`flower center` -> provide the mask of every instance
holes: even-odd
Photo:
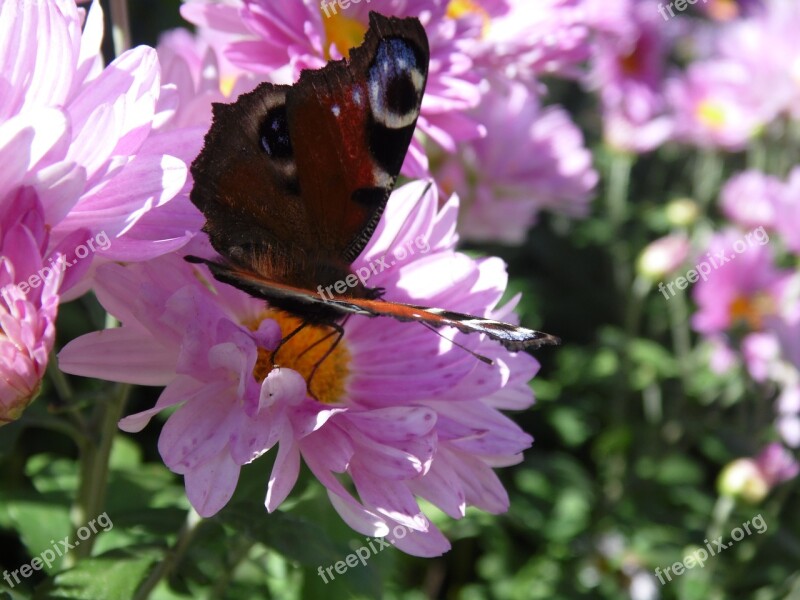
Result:
[[[729,21],[739,16],[740,10],[736,0],[712,0],[708,7],[708,12],[713,19],[720,21]]]
[[[344,396],[346,381],[349,371],[350,354],[343,339],[333,348],[339,334],[333,328],[325,326],[307,325],[282,344],[276,352],[259,347],[257,360],[253,370],[254,378],[261,383],[274,366],[290,368],[300,373],[307,382],[309,394],[319,401],[327,404],[341,402]],[[295,331],[304,321],[283,311],[267,310],[262,318],[274,319],[279,325],[284,339]],[[254,329],[260,324],[260,320],[255,323],[249,328]]]
[[[447,6],[446,13],[448,18],[456,20],[466,15],[473,14],[478,15],[482,21],[482,29],[481,34],[484,38],[487,36],[491,22],[491,18],[487,11],[476,0],[450,0]]]
[[[751,297],[741,296],[736,297],[731,303],[729,307],[730,318],[733,323],[739,322],[743,322],[752,330],[756,331],[762,329],[763,325],[763,317],[774,312],[774,306],[771,298],[765,294],[757,294]]]
[[[720,104],[710,100],[702,100],[697,107],[697,116],[702,123],[711,129],[718,130],[722,128],[726,123],[726,117],[724,108]]]
[[[344,57],[349,57],[349,50],[360,45],[364,38],[366,32],[366,28],[364,24],[354,19],[344,16],[343,12],[335,3],[331,3],[326,6],[328,10],[328,15],[322,12],[325,35],[327,42],[324,48],[324,56],[326,60],[330,60],[330,44],[334,44]]]

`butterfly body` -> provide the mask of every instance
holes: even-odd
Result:
[[[512,350],[558,342],[553,336],[501,322],[444,310],[382,300],[382,290],[370,288],[355,277],[350,266],[369,241],[384,210],[414,132],[427,79],[429,51],[426,33],[417,19],[389,18],[370,12],[370,25],[363,44],[351,51],[349,60],[332,61],[321,69],[304,71],[293,86],[264,83],[232,104],[214,104],[212,126],[206,136],[204,148],[191,167],[195,182],[190,199],[206,216],[205,230],[214,249],[223,257],[222,261],[186,257],[193,262],[206,262],[216,279],[234,286],[312,324],[329,325],[341,333],[340,320],[351,314],[373,317],[386,316],[402,321],[419,321],[434,327],[453,326],[464,332],[483,332]],[[349,281],[345,292],[335,291],[338,282]],[[327,298],[319,289],[329,290]]]

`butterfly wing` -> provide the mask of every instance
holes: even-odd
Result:
[[[361,314],[369,313],[369,316],[386,316],[401,321],[417,321],[436,328],[448,326],[453,327],[464,333],[482,333],[491,339],[497,341],[507,349],[513,351],[520,351],[526,349],[535,349],[545,345],[557,345],[561,343],[558,337],[542,332],[503,322],[442,309],[380,300],[362,299],[349,299],[342,302],[344,310]],[[356,310],[349,310],[351,305]]]
[[[203,150],[191,166],[195,184],[190,197],[207,218],[205,229],[215,250],[234,264],[273,280],[312,288],[335,281],[349,274],[349,263],[359,254],[371,236],[388,199],[413,134],[426,81],[429,52],[425,32],[417,19],[387,18],[372,12],[364,43],[352,51],[350,61],[333,61],[317,71],[304,71],[295,86],[284,86],[264,83],[232,104],[214,104],[213,123],[206,137]]]
[[[327,251],[349,263],[359,255],[370,238],[380,218],[401,167],[414,132],[427,79],[429,49],[425,31],[417,19],[388,18],[372,12],[364,44],[351,51],[349,65],[341,61],[330,63],[321,70],[303,72],[298,82],[287,94],[287,115],[301,190],[319,244]]]
[[[218,280],[234,285],[255,297],[263,298],[274,306],[296,314],[302,314],[311,322],[331,322],[347,315],[353,314],[371,317],[390,317],[400,321],[417,321],[436,328],[451,326],[464,333],[482,333],[512,351],[538,348],[545,345],[560,345],[560,339],[549,334],[507,323],[448,310],[374,299],[355,298],[327,299],[321,294],[297,287],[264,280],[257,275],[225,265],[192,257],[191,261],[206,263]]]

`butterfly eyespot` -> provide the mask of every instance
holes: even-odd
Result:
[[[286,109],[285,104],[271,108],[267,113],[260,127],[260,137],[262,147],[271,158],[279,160],[291,159],[293,155],[291,140],[289,134]]]
[[[376,121],[385,127],[392,129],[398,129],[413,126],[418,114],[419,98],[423,91],[425,78],[414,50],[407,41],[399,38],[391,38],[380,41],[375,58],[369,70],[369,100],[373,115]]]

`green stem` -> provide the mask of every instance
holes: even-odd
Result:
[[[65,404],[70,404],[74,397],[72,388],[66,376],[57,366],[57,358],[54,350],[51,350],[47,367],[47,374],[52,382],[61,401]]]
[[[168,551],[164,559],[158,563],[156,567],[150,574],[147,580],[138,588],[133,600],[146,600],[161,580],[167,578],[174,568],[180,563],[200,525],[203,521],[199,514],[191,507],[185,521],[172,548]]]
[[[241,537],[228,554],[228,567],[219,578],[215,581],[214,585],[207,596],[207,600],[214,600],[227,598],[229,585],[235,574],[236,567],[249,553],[254,543],[246,537]]]
[[[704,208],[706,214],[707,210],[720,186],[723,170],[723,163],[718,153],[710,149],[701,151],[695,164],[695,168],[693,178],[693,188],[695,200]]]
[[[689,327],[689,310],[687,304],[687,300],[684,294],[678,294],[668,300],[670,326],[674,351],[677,358],[684,390],[686,391],[691,372],[691,339]]]
[[[91,435],[81,443],[79,448],[80,458],[80,480],[77,500],[72,512],[72,520],[75,531],[103,512],[106,495],[110,456],[118,422],[121,417],[131,389],[130,384],[117,384],[109,400],[96,405],[90,428]],[[65,557],[65,566],[71,566],[79,559],[90,555],[95,537],[89,537]]]
[[[619,317],[625,336],[621,350],[619,376],[616,383],[616,392],[610,408],[611,419],[621,421],[624,417],[630,367],[630,345],[634,335],[638,316],[640,298],[631,298],[636,292],[632,288],[632,270],[626,236],[622,233],[627,216],[630,177],[634,159],[633,155],[625,153],[613,153],[607,174],[606,207],[612,231],[612,237],[610,250],[616,298],[620,299],[620,312]]]
[[[712,520],[706,532],[706,539],[711,540],[726,536],[729,532],[726,526],[735,506],[735,500],[729,496],[722,495],[718,497],[717,501],[712,511]]]

